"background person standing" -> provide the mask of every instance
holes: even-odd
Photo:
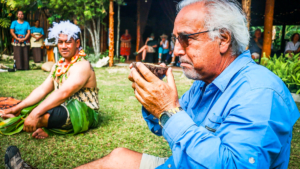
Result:
[[[129,59],[129,57],[131,49],[131,36],[128,32],[128,29],[126,29],[125,32],[126,33],[122,35],[120,41],[121,39],[121,47],[120,51],[121,49],[120,54],[122,56],[127,56],[127,62]]]
[[[36,20],[35,22],[35,26],[31,27],[31,36],[30,43],[32,51],[33,57],[35,63],[39,63],[43,61],[42,49],[41,48],[43,45],[43,40],[44,32],[43,28],[39,27],[40,23],[39,20]]]
[[[16,61],[16,66],[18,70],[29,70],[29,53],[28,55],[29,50],[28,46],[30,45],[29,39],[30,33],[30,26],[28,22],[26,21],[24,21],[24,15],[22,11],[18,11],[17,13],[17,17],[18,19],[12,22],[10,29],[10,32],[13,37],[12,45],[13,45],[14,54],[14,58]]]

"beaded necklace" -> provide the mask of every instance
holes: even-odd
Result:
[[[65,64],[65,60],[66,59],[62,58],[58,61],[56,65],[55,70],[52,75],[52,76],[54,80],[56,77],[60,84],[61,83],[64,76],[66,80],[67,78],[67,73],[70,67],[75,63],[79,61],[81,61],[81,59],[87,55],[85,54],[84,50],[80,50],[80,52],[76,55],[72,57],[71,62],[67,64],[66,62]]]

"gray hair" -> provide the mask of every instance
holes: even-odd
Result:
[[[48,29],[49,30],[48,39],[55,38],[57,44],[59,37],[60,34],[64,34],[68,36],[68,40],[70,40],[70,38],[73,38],[75,40],[79,38],[79,33],[81,32],[80,28],[76,25],[72,23],[68,20],[66,21],[62,21],[59,23],[53,22],[53,27]]]
[[[205,23],[204,27],[211,32],[208,33],[210,37],[213,41],[216,37],[221,38],[221,31],[228,31],[231,35],[232,55],[238,55],[244,52],[249,43],[249,39],[250,37],[249,32],[247,26],[247,20],[244,13],[241,8],[239,4],[236,0],[184,0],[179,3],[177,8],[179,12],[183,7],[199,2],[204,2],[205,6],[207,9],[207,15],[205,18]],[[213,31],[215,30],[221,30],[219,31]]]

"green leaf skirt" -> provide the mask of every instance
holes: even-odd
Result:
[[[66,106],[69,112],[71,121],[73,128],[68,130],[58,129],[50,129],[44,128],[42,129],[50,135],[57,134],[66,135],[64,134],[72,135],[84,132],[88,130],[88,129],[95,128],[98,126],[99,122],[99,114],[94,110],[87,106],[86,104],[75,99],[69,100]],[[39,105],[39,102],[38,104],[28,107],[22,110],[20,115],[16,117],[4,120],[0,117],[0,134],[7,135],[12,135],[21,132],[23,128],[25,119],[33,109]]]

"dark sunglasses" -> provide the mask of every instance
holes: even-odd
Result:
[[[179,34],[177,38],[173,33],[172,36],[173,37],[171,37],[173,41],[174,41],[178,40],[180,44],[184,47],[188,47],[189,44],[188,39],[192,37],[191,36],[203,33],[210,32],[210,30],[206,30],[208,31],[199,32],[190,34]],[[214,30],[216,29],[212,30],[212,31],[216,31]]]

